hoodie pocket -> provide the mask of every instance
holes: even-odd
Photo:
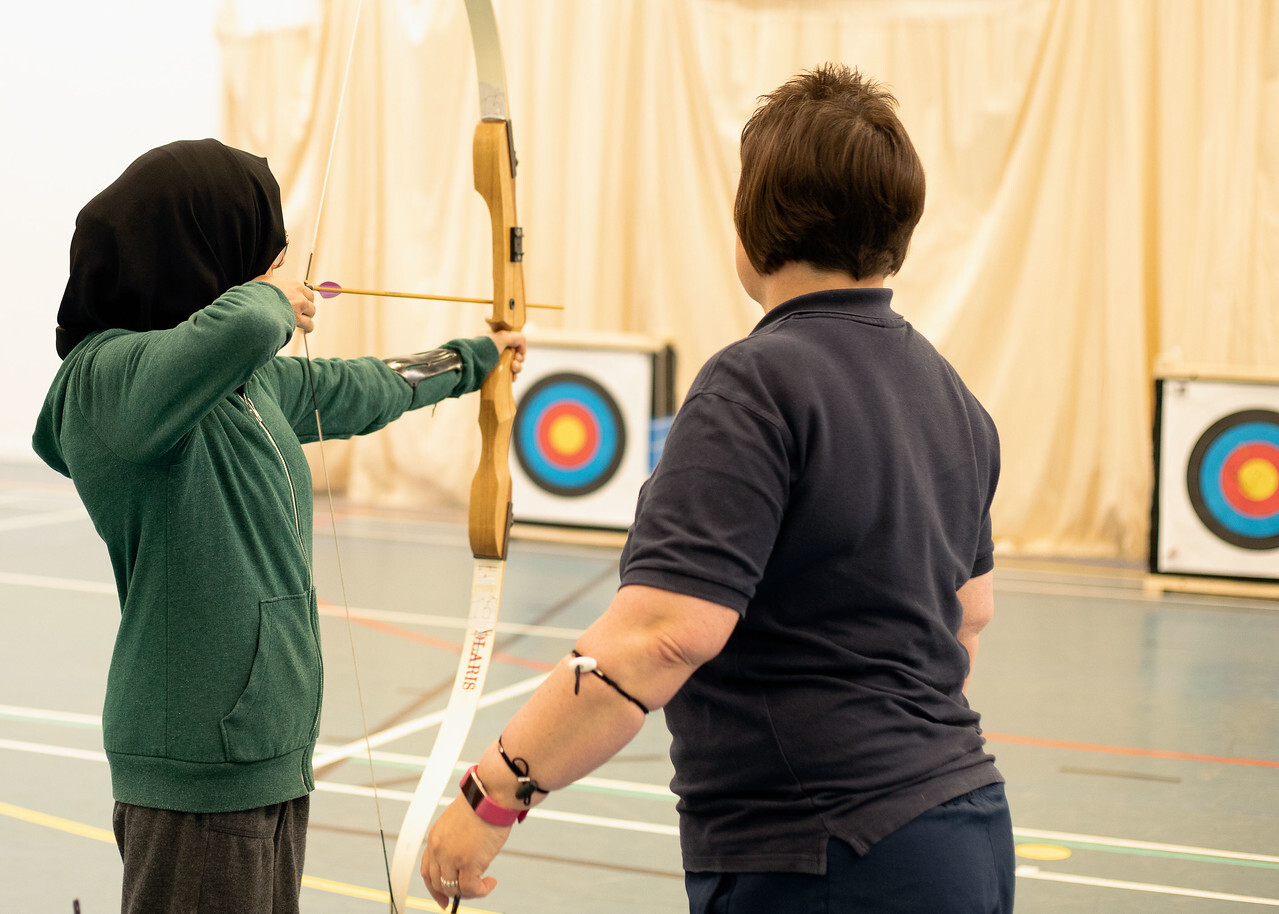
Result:
[[[261,602],[257,648],[247,685],[232,710],[219,722],[226,759],[235,762],[254,762],[281,756],[308,745],[317,736],[322,682],[322,664],[318,634],[312,620],[310,593],[289,596]]]

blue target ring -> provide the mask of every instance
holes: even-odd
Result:
[[[513,440],[517,461],[532,482],[552,494],[570,497],[582,496],[597,490],[613,479],[625,451],[626,435],[622,414],[613,397],[594,380],[575,373],[561,372],[541,378],[523,396],[517,410]]]
[[[1238,547],[1253,550],[1279,548],[1279,491],[1274,486],[1279,477],[1279,412],[1258,409],[1241,411],[1225,417],[1213,424],[1194,445],[1187,468],[1187,490],[1192,507],[1205,526],[1223,540]]]

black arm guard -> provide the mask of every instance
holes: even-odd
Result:
[[[403,378],[411,387],[416,388],[421,381],[451,371],[462,371],[463,364],[461,356],[452,350],[442,349],[435,349],[407,356],[395,357],[383,360],[389,367]]]

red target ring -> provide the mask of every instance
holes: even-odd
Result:
[[[575,469],[588,463],[599,450],[599,433],[598,424],[582,405],[571,401],[550,406],[537,420],[535,434],[542,453],[553,456],[556,464],[566,469]]]
[[[1223,494],[1232,507],[1244,514],[1256,517],[1267,517],[1279,511],[1279,447],[1266,442],[1253,442],[1239,447],[1228,456],[1222,466],[1220,482]]]

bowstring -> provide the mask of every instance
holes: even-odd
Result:
[[[357,0],[355,12],[351,28],[351,35],[344,67],[324,171],[316,211],[312,237],[304,280],[304,284],[310,284],[313,257],[317,247],[321,220],[327,193],[335,151],[337,138],[341,120],[362,10],[363,0]]]
[[[392,914],[397,914],[392,887],[389,857],[363,694],[349,601],[337,528],[336,511],[326,457],[320,412],[307,336],[304,332],[302,337],[307,377],[315,417],[317,441],[329,515],[349,646],[370,780]],[[357,0],[325,167],[315,216],[314,229],[303,283],[309,286],[314,255],[317,247],[320,227],[336,146],[364,0]]]

